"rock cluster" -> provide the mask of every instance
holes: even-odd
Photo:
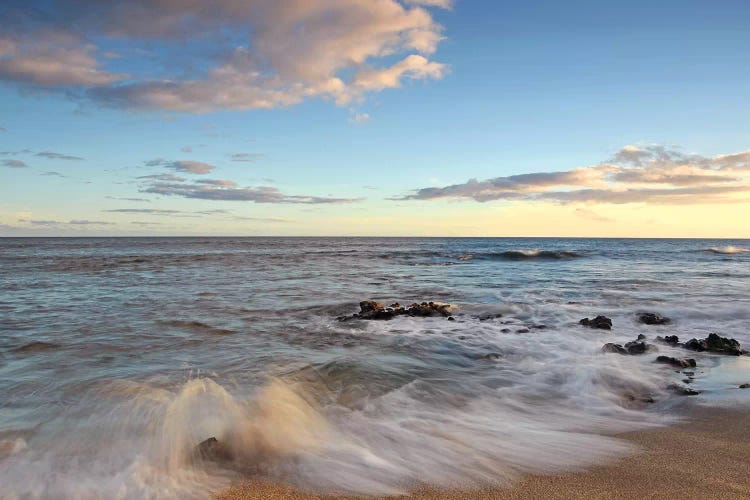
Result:
[[[600,315],[593,318],[595,319],[584,318],[579,321],[581,325],[596,329],[602,329],[611,330],[613,324],[611,319],[605,316]]]
[[[610,343],[605,344],[602,348],[602,351],[608,353],[615,353],[625,355],[636,355],[643,354],[650,350],[654,350],[654,347],[640,339],[639,340],[627,342],[624,346],[620,344]]]
[[[744,353],[743,352],[739,342],[733,339],[722,337],[715,333],[710,333],[706,339],[699,340],[697,339],[691,339],[683,345],[687,349],[702,352],[704,351],[722,354],[738,356]]]
[[[663,317],[657,313],[642,313],[638,315],[638,320],[642,323],[648,325],[663,325],[671,323],[671,318]]]
[[[340,321],[345,321],[353,319],[370,320],[390,320],[397,316],[404,315],[414,317],[444,317],[449,320],[453,320],[450,310],[451,308],[450,304],[445,304],[430,302],[414,303],[408,307],[404,307],[397,303],[392,304],[386,307],[376,301],[360,301],[360,312],[349,316],[342,316],[337,319]]]

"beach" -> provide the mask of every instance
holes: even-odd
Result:
[[[702,407],[694,407],[689,410],[684,422],[670,427],[628,433],[618,436],[638,446],[637,452],[622,459],[582,471],[553,475],[532,475],[523,477],[509,488],[446,490],[423,487],[412,490],[409,496],[415,498],[444,499],[567,499],[574,498],[603,499],[708,499],[733,499],[750,497],[750,411]],[[217,496],[217,500],[347,498],[306,493],[286,487],[259,482],[249,482],[236,485]]]
[[[701,408],[750,408],[750,390],[738,388],[750,382],[750,331],[749,241],[480,238],[21,238],[0,240],[0,268],[7,270],[7,284],[0,292],[0,481],[8,498],[207,499],[231,490],[230,495],[289,496],[294,491],[373,497],[404,495],[531,497],[663,493],[732,495],[742,490],[742,414]],[[264,489],[237,486],[248,480],[266,482]]]

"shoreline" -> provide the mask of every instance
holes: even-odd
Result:
[[[450,490],[421,487],[413,490],[408,498],[449,499],[565,499],[576,498],[637,499],[650,498],[667,499],[750,498],[750,410],[721,408],[692,405],[686,413],[684,421],[672,426],[625,433],[617,436],[639,447],[641,451],[606,464],[590,467],[584,470],[551,475],[525,475],[508,487]],[[305,493],[286,486],[257,481],[247,481],[232,486],[216,496],[217,500],[291,499],[327,499],[362,498]]]

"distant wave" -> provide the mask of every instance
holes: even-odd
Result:
[[[554,250],[524,249],[519,250],[514,250],[485,254],[486,257],[492,259],[521,260],[554,260],[571,259],[583,257],[584,255],[576,251]]]
[[[705,249],[706,253],[707,252],[718,254],[723,254],[727,255],[736,254],[746,253],[750,252],[750,249],[732,246],[725,246],[723,247],[713,247]]]

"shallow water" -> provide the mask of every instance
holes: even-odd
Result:
[[[204,498],[239,477],[258,476],[314,490],[361,493],[396,493],[419,481],[441,484],[474,483],[505,484],[521,473],[566,470],[632,451],[612,433],[674,422],[684,397],[673,394],[669,384],[682,384],[687,375],[654,363],[655,353],[629,357],[600,352],[604,342],[625,343],[639,335],[678,335],[682,341],[716,332],[750,345],[750,256],[748,240],[241,238],[107,238],[98,239],[0,239],[0,497],[113,498]],[[750,393],[736,387],[750,381],[749,358],[725,358],[658,344],[659,354],[698,359],[692,387],[704,392],[693,398],[704,404],[748,404]],[[431,300],[453,303],[455,319],[398,317],[388,322],[336,321],[337,316],[355,313],[361,299],[403,303]],[[220,464],[195,458],[194,446],[212,435],[229,446],[235,461]],[[578,319],[604,314],[615,321],[612,333],[580,327]],[[674,319],[669,326],[644,326],[635,321],[639,311],[654,311]]]

